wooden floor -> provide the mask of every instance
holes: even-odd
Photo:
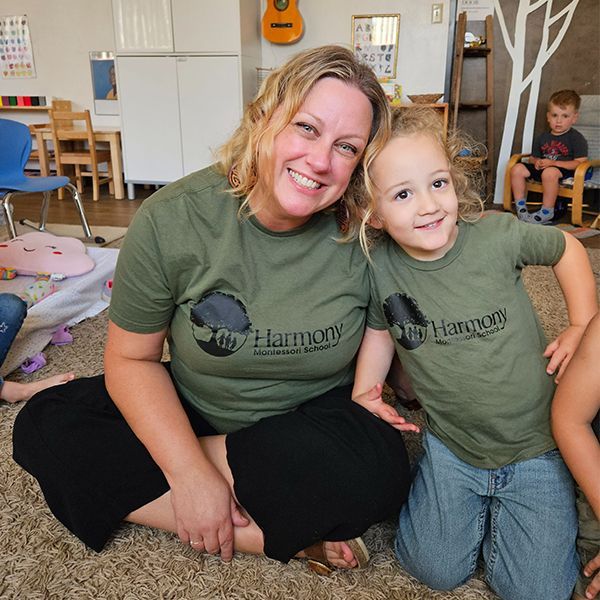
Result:
[[[128,226],[136,211],[146,197],[152,194],[154,189],[145,189],[141,186],[136,186],[136,200],[117,200],[105,193],[97,202],[92,201],[89,192],[83,196],[84,209],[90,226]],[[67,192],[64,200],[59,200],[53,194],[50,204],[47,223],[79,224],[79,219],[72,200]],[[16,196],[13,203],[15,221],[25,218],[38,223],[41,199],[41,194]],[[600,248],[600,234],[593,237],[580,240],[586,247]],[[584,215],[584,223],[589,224],[590,218]],[[569,222],[568,215],[562,221]]]
[[[96,202],[92,201],[90,193],[84,194],[82,198],[86,216],[91,227],[95,226],[118,226],[127,227],[144,198],[150,195],[155,190],[146,190],[136,185],[136,200],[116,200],[107,194],[101,195],[100,200]],[[47,223],[79,224],[79,218],[70,194],[66,191],[64,200],[59,200],[54,193],[50,201]],[[28,194],[15,197],[12,203],[14,208],[13,216],[15,221],[26,218],[37,223],[39,218],[42,194]]]

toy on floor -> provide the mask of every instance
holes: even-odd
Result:
[[[29,308],[58,290],[58,286],[54,282],[65,278],[84,274],[92,270],[95,266],[93,259],[86,253],[86,249],[83,243],[75,238],[57,236],[44,232],[36,231],[22,235],[8,241],[0,243],[0,279],[13,279],[19,275],[35,276],[34,282],[26,286],[22,291],[17,293],[26,303]]]
[[[114,280],[111,279],[104,281],[102,288],[101,297],[101,299],[108,303],[110,303],[111,298],[112,294],[113,281]]]
[[[60,346],[69,344],[73,342],[73,337],[69,330],[68,325],[61,325],[54,333],[50,341],[50,344]]]
[[[24,361],[20,368],[23,373],[30,374],[44,367],[47,363],[46,357],[43,352],[40,352],[29,358]]]
[[[76,238],[56,236],[45,232],[36,231],[22,235],[8,241],[0,243],[0,265],[2,269],[2,278],[10,279],[18,275],[36,276],[45,273],[49,279],[58,280],[84,274],[92,270],[95,265],[94,261],[86,252],[85,245]]]

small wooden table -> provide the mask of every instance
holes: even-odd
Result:
[[[120,138],[120,129],[112,127],[94,127],[94,136],[96,141],[101,142],[108,142],[111,156],[115,196],[116,199],[125,199],[125,194],[123,176],[123,171]],[[42,176],[48,176],[50,172],[48,152],[46,141],[52,141],[52,132],[49,124],[41,125],[30,125],[31,134],[35,138],[39,154],[40,170]],[[82,129],[75,128],[69,129],[61,129],[61,137],[66,134],[69,138],[69,132],[72,132],[72,140],[80,140]]]

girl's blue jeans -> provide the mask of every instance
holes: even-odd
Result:
[[[22,325],[27,313],[27,307],[25,302],[16,295],[8,293],[2,293],[0,296],[0,366],[4,361],[9,349]],[[3,380],[0,376],[0,389],[3,383]]]
[[[575,544],[577,525],[573,480],[558,451],[552,450],[534,458],[495,469],[476,468],[460,460],[437,438],[427,431],[423,441],[425,453],[420,460],[408,500],[401,510],[395,548],[398,559],[404,568],[417,579],[436,590],[450,590],[466,582],[474,573],[481,552],[483,557],[486,582],[504,600],[569,600],[579,571]]]

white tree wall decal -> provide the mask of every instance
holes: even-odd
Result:
[[[534,132],[534,126],[542,72],[544,66],[560,45],[570,24],[579,0],[572,0],[560,11],[552,16],[553,0],[519,0],[514,29],[514,43],[511,40],[502,9],[500,0],[494,0],[495,9],[505,45],[512,62],[512,69],[508,100],[501,144],[499,152],[494,197],[494,203],[502,203],[502,198],[506,166],[511,155],[522,93],[530,88],[524,123],[521,152],[527,153],[531,151]],[[528,16],[545,5],[545,11],[542,35],[539,49],[533,66],[529,73],[525,75],[525,47]],[[550,27],[562,19],[563,20],[559,30],[554,39],[550,42]]]

